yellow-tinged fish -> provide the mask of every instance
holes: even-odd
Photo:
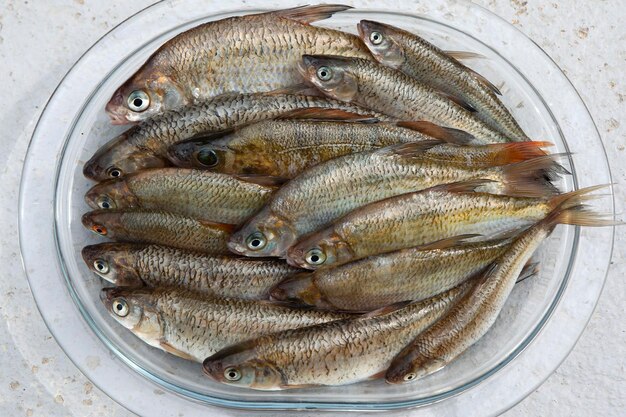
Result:
[[[233,17],[203,24],[178,35],[161,46],[134,75],[115,92],[105,108],[115,125],[141,121],[165,111],[175,109],[226,93],[268,91],[301,83],[296,64],[303,54],[320,54],[324,53],[365,58],[371,58],[368,50],[357,36],[335,30],[310,25],[310,23],[328,18],[335,13],[351,8],[343,5],[314,5],[264,13]]]
[[[275,117],[315,117],[320,109],[334,109],[338,117],[345,117],[347,113],[370,117],[385,118],[383,116],[355,105],[321,97],[275,92],[269,93],[227,94],[193,105],[161,113],[129,129],[100,148],[84,166],[83,173],[86,177],[97,181],[122,177],[133,172],[149,168],[157,168],[171,165],[167,158],[167,150],[170,145],[199,136],[230,129],[247,124]],[[328,110],[323,114],[328,117]]]
[[[385,65],[399,70],[421,82],[464,102],[476,111],[475,115],[486,123],[509,137],[518,141],[528,141],[529,139],[508,110],[498,98],[500,91],[484,77],[464,65],[447,53],[417,35],[393,26],[363,19],[358,25],[360,36],[376,60]]]
[[[231,233],[234,229],[233,225],[204,221],[162,211],[156,212],[137,210],[124,211],[103,209],[85,213],[82,218],[82,223],[86,228],[99,235],[124,242],[149,243],[167,245],[181,249],[192,250],[213,254],[228,254],[228,249],[226,244]]]
[[[594,190],[594,186],[571,194],[558,195],[549,199],[513,197],[472,192],[484,182],[480,180],[443,185],[417,192],[404,194],[364,206],[350,213],[326,228],[306,237],[290,248],[287,254],[287,261],[292,265],[310,269],[342,264],[366,257],[423,244],[464,234],[499,235],[529,226],[543,219],[563,201]]]
[[[326,312],[297,310],[263,301],[241,300],[215,297],[179,289],[163,287],[154,289],[107,288],[102,290],[101,299],[105,307],[113,318],[146,343],[182,358],[200,362],[217,351],[228,346],[251,338],[278,331],[317,324],[349,317],[344,314]]]
[[[87,246],[82,250],[82,257],[89,268],[101,277],[119,287],[157,287],[168,286],[221,297],[245,299],[268,299],[270,288],[300,270],[292,267],[281,261],[269,259],[255,259],[218,255],[210,255],[199,252],[181,250],[166,246],[143,244],[121,243],[114,242]]]
[[[164,210],[197,219],[230,224],[239,224],[261,209],[275,190],[275,187],[262,185],[224,174],[179,168],[161,168],[148,170],[132,174],[120,179],[114,179],[97,184],[86,193],[85,200],[93,209],[118,209],[139,208],[147,210]]]
[[[304,78],[329,97],[339,100],[356,103],[398,118],[402,120],[423,120],[447,127],[463,130],[474,136],[473,144],[480,144],[510,142],[515,140],[488,125],[448,96],[432,88],[397,70],[366,59],[323,55],[304,55],[299,69]]]
[[[596,226],[615,225],[613,221],[603,219],[579,203],[586,198],[582,195],[600,187],[591,187],[561,196],[561,204],[542,221],[529,229],[516,239],[507,251],[496,260],[493,266],[451,310],[443,318],[405,347],[393,361],[386,374],[386,381],[394,384],[411,382],[438,371],[452,361],[484,335],[494,323],[511,291],[521,270],[540,244],[551,232],[557,224],[569,224],[583,226]]]
[[[424,141],[404,144],[343,156],[309,168],[274,193],[267,205],[230,237],[229,248],[235,253],[250,256],[280,256],[302,236],[322,228],[358,207],[393,196],[453,182],[487,178],[496,182],[484,183],[481,190],[512,195],[545,196],[555,193],[556,189],[549,183],[536,177],[537,171],[556,167],[551,155],[501,167],[475,168],[433,160],[423,153],[441,142]]]

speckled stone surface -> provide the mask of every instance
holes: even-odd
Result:
[[[121,1],[57,0],[42,2],[3,0],[0,9],[0,104],[0,172],[3,195],[0,201],[0,271],[0,416],[127,416],[132,415],[94,387],[74,366],[57,345],[41,319],[31,295],[22,269],[17,242],[17,206],[20,171],[34,125],[46,101],[66,71],[93,42],[126,17],[152,3],[148,0]],[[616,209],[622,218],[625,211],[626,169],[624,163],[626,140],[626,71],[626,28],[623,23],[626,7],[623,0],[574,1],[477,0],[476,3],[486,7],[518,27],[546,51],[564,71],[579,91],[596,122],[608,153],[616,187]],[[624,323],[626,293],[625,236],[618,230],[612,264],[603,294],[588,327],[573,351],[556,372],[535,392],[506,414],[510,416],[544,415],[555,416],[623,416],[626,409],[626,330]],[[410,10],[410,0],[392,4]],[[385,2],[371,1],[371,7],[385,8]],[[90,366],[100,366],[95,360]]]

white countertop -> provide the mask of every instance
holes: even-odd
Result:
[[[47,100],[62,77],[83,52],[105,33],[125,18],[153,2],[149,0],[122,1],[56,0],[43,2],[3,0],[0,9],[0,127],[0,171],[3,197],[0,201],[0,243],[0,416],[128,416],[132,415],[92,385],[69,360],[55,342],[42,321],[32,297],[22,268],[17,243],[17,200],[21,167],[34,124]],[[589,2],[570,0],[474,0],[518,27],[546,51],[567,74],[589,108],[602,136],[609,158],[616,187],[616,211],[624,219],[626,187],[626,166],[624,162],[626,142],[626,31],[626,3],[622,0],[600,0]],[[507,416],[545,415],[554,416],[623,416],[626,409],[626,329],[624,322],[626,291],[626,245],[624,233],[618,230],[612,264],[603,294],[588,327],[573,351],[556,372],[537,390],[509,412]],[[371,7],[384,8],[384,2],[371,1]],[[412,2],[408,1],[401,2],[408,11]]]

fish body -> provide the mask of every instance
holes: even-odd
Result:
[[[425,84],[462,100],[476,110],[475,115],[489,125],[516,141],[526,141],[530,140],[503,103],[497,97],[499,90],[483,77],[461,63],[442,50],[420,37],[402,29],[378,22],[362,20],[358,26],[360,36],[376,60],[385,65],[399,70]]]
[[[165,288],[147,289],[110,288],[102,290],[101,299],[111,316],[148,344],[183,358],[199,362],[226,346],[269,333],[322,323],[348,317],[344,314],[314,311],[302,311],[261,301],[227,299],[198,294],[183,289]]]
[[[416,246],[465,234],[498,235],[529,226],[541,220],[551,212],[558,199],[522,198],[472,192],[482,181],[471,181],[463,183],[448,184],[421,191],[401,195],[366,205],[353,211],[326,228],[306,237],[289,249],[286,259],[290,264],[310,269],[342,264],[370,256]]]
[[[356,103],[398,118],[402,120],[423,120],[447,127],[462,130],[474,136],[473,144],[503,143],[513,141],[513,139],[488,125],[471,112],[455,102],[448,96],[426,85],[399,71],[369,60],[355,58],[321,55],[304,55],[299,70],[307,80],[329,97],[343,101]]]
[[[234,228],[233,225],[204,221],[166,212],[154,212],[138,210],[127,211],[111,210],[104,209],[85,213],[82,218],[83,225],[88,229],[99,235],[124,242],[137,243],[151,243],[163,245],[167,245],[181,249],[198,251],[211,254],[228,254],[227,241]]]
[[[202,135],[226,130],[247,124],[278,116],[295,115],[298,111],[303,112],[322,109],[336,109],[366,116],[383,117],[358,106],[329,99],[298,94],[280,93],[252,93],[250,94],[226,94],[192,105],[161,113],[132,127],[100,148],[84,166],[83,173],[86,177],[98,181],[113,178],[118,178],[143,169],[164,167],[170,165],[167,154],[168,147],[172,144]]]
[[[481,279],[476,282],[469,291],[443,318],[405,347],[393,361],[386,373],[386,381],[395,384],[411,382],[440,370],[482,337],[494,323],[526,263],[542,242],[546,239],[557,224],[571,224],[585,226],[596,226],[615,225],[613,221],[603,219],[580,203],[590,198],[586,194],[600,187],[590,187],[559,196],[557,207],[543,220],[530,228],[514,240],[510,247],[499,257]]]
[[[231,224],[239,224],[258,211],[267,201],[276,188],[261,185],[228,175],[204,171],[176,168],[161,168],[138,172],[119,179],[114,179],[97,184],[86,193],[85,200],[94,209],[120,209],[139,208],[147,210],[163,210],[202,220]]]
[[[351,318],[313,326],[270,334],[226,348],[207,358],[203,364],[204,371],[213,379],[230,385],[261,390],[273,390],[325,385],[343,385],[379,377],[387,368],[394,355],[421,332],[442,316],[467,289],[462,285],[430,299],[400,308],[393,306],[382,309],[362,317]]]
[[[539,169],[552,166],[555,162],[549,158],[542,157],[504,167],[478,169],[444,163],[430,159],[422,152],[441,142],[424,141],[426,142],[409,143],[343,156],[309,168],[278,190],[263,209],[242,226],[231,238],[229,246],[233,252],[250,256],[280,256],[303,235],[317,230],[355,209],[370,203],[397,195],[424,189],[437,185],[473,179],[492,179],[493,183],[483,183],[481,190],[517,195],[545,195],[556,191],[551,184],[537,180],[532,173]]]
[[[328,18],[336,12],[346,10],[350,6],[334,5],[317,5],[228,18],[203,24],[178,35],[161,46],[134,75],[115,92],[105,108],[115,125],[141,121],[160,113],[197,102],[226,93],[268,91],[301,83],[296,64],[304,53],[324,53],[371,58],[367,49],[357,36],[335,30],[310,25],[309,23]]]
[[[507,239],[473,243],[461,243],[459,236],[429,245],[401,250],[381,255],[372,256],[333,268],[322,268],[310,273],[298,274],[277,285],[271,292],[272,298],[291,302],[297,305],[314,306],[320,309],[348,311],[370,311],[399,302],[408,300],[421,301],[443,292],[458,285],[483,270],[508,248],[512,240]]]
[[[251,259],[220,255],[209,255],[199,252],[182,250],[166,246],[143,244],[117,243],[105,243],[83,247],[82,255],[87,266],[98,275],[119,287],[172,287],[220,297],[246,299],[268,299],[269,289],[291,275],[300,271],[280,261],[268,259]]]

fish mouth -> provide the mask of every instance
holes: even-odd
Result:
[[[232,241],[228,241],[230,242],[227,242],[227,246],[230,251],[238,255],[245,255],[246,251],[246,248],[240,243]]]

